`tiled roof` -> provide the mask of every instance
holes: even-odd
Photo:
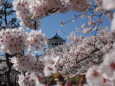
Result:
[[[51,38],[47,40],[59,40],[66,41],[58,35],[57,36],[57,32],[56,35],[55,35]]]

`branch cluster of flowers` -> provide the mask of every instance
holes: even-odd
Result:
[[[45,85],[40,83],[39,80],[40,79],[38,75],[38,77],[34,74],[36,73],[33,73],[29,74],[31,73],[26,73],[24,77],[24,75],[19,75],[19,81],[18,81],[20,86],[45,86]]]
[[[34,56],[32,56],[33,49],[34,51],[38,51],[46,45],[46,41],[47,41],[45,37],[45,35],[40,29],[39,31],[33,30],[32,31],[27,33],[28,32],[25,32],[20,26],[19,28],[15,28],[15,29],[8,28],[4,30],[1,30],[0,35],[0,50],[5,51],[3,52],[8,53],[14,56],[14,57],[11,58],[11,62],[13,63],[13,68],[21,72],[22,73],[19,77],[19,84],[22,86],[28,86],[29,83],[30,85],[31,86],[35,86],[33,85],[35,77],[34,76],[33,78],[29,76],[31,75],[33,76],[32,74],[33,72],[36,77],[39,76],[37,75],[43,74],[44,66],[44,65],[43,61],[39,60],[37,61]],[[21,55],[22,51],[28,52],[24,54],[26,55]],[[30,75],[26,75],[24,75],[27,71]],[[29,77],[32,78],[30,80]],[[21,80],[20,78],[21,76]],[[27,79],[28,76],[28,80]]]
[[[19,55],[15,56],[16,57],[11,58],[11,62],[14,64],[13,67],[15,69],[21,72],[23,71],[24,72],[28,71],[28,73],[35,73],[37,75],[44,73],[43,72],[44,65],[42,61],[39,60],[38,62],[35,58],[35,57],[30,54],[25,54],[27,55],[21,55],[23,56]]]
[[[26,41],[27,35],[22,28],[16,29],[18,28],[12,29],[9,28],[5,30],[1,30],[0,33],[0,43],[1,47],[0,45],[1,50],[3,50],[3,51],[11,54],[18,53],[24,50],[24,49],[27,45],[26,46]]]
[[[45,35],[41,30],[37,31],[36,30],[32,30],[30,34],[29,32],[29,37],[27,39],[27,44],[30,46],[28,46],[30,50],[31,48],[30,52],[31,51],[33,47],[34,48],[36,52],[37,51],[38,51],[42,48],[47,44],[46,40],[47,40],[45,37]]]
[[[95,0],[96,2],[100,2],[99,6],[100,4],[102,9],[103,8],[107,10],[113,10],[115,9],[115,0],[108,0],[110,1],[106,0]],[[115,29],[115,12],[112,17],[113,19],[112,20],[111,29]],[[113,12],[114,12],[115,11],[113,11]]]
[[[0,49],[5,52],[8,53],[13,54],[22,52],[25,48],[28,48],[28,50],[32,50],[32,48],[36,49],[36,51],[38,51],[46,45],[46,39],[44,35],[41,31],[42,30],[36,31],[32,31],[29,33],[24,32],[24,31],[21,27],[19,28],[12,29],[8,28],[4,30],[1,30],[0,35]]]
[[[115,51],[113,48],[113,50],[109,52],[109,53],[104,56],[104,60],[102,64],[101,62],[101,65],[97,66],[93,66],[93,67],[89,69],[86,75],[86,79],[87,79],[88,86],[114,86],[115,84]]]
[[[78,12],[82,12],[86,11],[85,12],[90,8],[91,4],[89,0],[80,0],[82,1],[76,0],[32,0],[34,1],[28,0],[17,0],[13,2],[14,10],[15,8],[16,12],[17,18],[21,20],[21,25],[23,25],[29,28],[34,29],[35,29],[40,26],[40,23],[38,22],[35,23],[35,20],[40,19],[47,16],[58,12],[60,13],[64,13],[68,11],[69,10],[73,10]],[[36,28],[34,27],[35,25],[36,27]]]
[[[114,86],[115,84],[115,49],[113,48],[114,49],[108,52],[110,53],[108,53],[104,56],[104,60],[103,63],[102,63],[98,66],[94,66],[88,70],[87,74],[86,75],[87,83],[89,83],[85,86]],[[110,10],[115,9],[115,0],[108,0],[110,1],[106,0],[102,0],[103,1],[103,7],[108,10]],[[114,19],[115,12],[113,16],[111,28],[115,30],[115,17]],[[99,1],[97,0],[95,0],[97,1]],[[100,2],[101,0],[99,0]]]
[[[73,22],[78,22],[76,21],[80,19],[78,18],[83,19],[88,19],[88,22],[84,24],[87,26],[89,27],[87,28],[91,27],[90,29],[85,29],[84,31],[85,33],[92,30],[92,27],[93,27],[101,25],[105,22],[103,22],[103,17],[107,16],[106,17],[109,19],[107,20],[112,20],[113,18],[113,13],[115,13],[111,10],[105,9],[106,6],[110,6],[109,5],[105,5],[105,0],[92,0],[91,3],[92,1],[92,6],[89,8],[87,12],[81,12],[77,14],[75,14],[70,20],[63,22],[65,21],[61,21],[60,24],[62,26],[63,26],[68,23]],[[113,3],[115,2],[111,3],[113,4],[109,4],[113,6],[110,7],[114,7]],[[110,3],[114,0],[112,0],[108,3]]]
[[[81,73],[85,73],[88,69],[88,68],[92,66],[92,65],[97,63],[97,64],[101,63],[103,58],[102,57],[108,52],[112,49],[113,44],[115,41],[115,31],[106,32],[108,31],[103,29],[98,32],[99,34],[95,36],[88,37],[84,38],[86,37],[81,37],[77,36],[74,32],[70,33],[69,39],[70,37],[72,41],[72,43],[70,43],[51,49],[47,49],[45,53],[47,54],[45,55],[48,55],[59,56],[60,58],[58,62],[57,60],[56,69],[61,72],[64,76],[64,74],[68,74],[72,73],[74,74]]]

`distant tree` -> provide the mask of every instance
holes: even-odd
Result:
[[[19,19],[18,21],[15,14],[15,10],[13,10],[13,6],[11,1],[7,0],[2,0],[2,3],[0,5],[0,27],[5,29],[6,28],[8,27],[11,28],[19,27],[20,26],[19,23]]]

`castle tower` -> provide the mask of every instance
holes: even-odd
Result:
[[[56,32],[56,36],[55,34],[52,38],[48,39],[48,47],[51,48],[52,48],[56,46],[64,44],[66,40],[62,38],[58,35],[57,34]]]

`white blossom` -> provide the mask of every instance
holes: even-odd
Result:
[[[114,13],[111,25],[111,29],[114,30],[115,30],[115,13]]]
[[[57,72],[57,70],[55,66],[56,66],[58,59],[59,61],[59,56],[56,57],[52,56],[45,56],[44,58],[45,62],[45,66],[44,71],[45,76],[50,76],[52,74]]]
[[[24,30],[21,29],[23,28],[16,28],[14,29],[10,29],[2,30],[0,33],[0,40],[1,50],[3,50],[5,52],[12,54],[16,53],[20,53],[22,51],[27,47],[26,42],[27,35],[24,31]]]
[[[34,56],[33,56],[29,54],[25,55],[22,56],[20,55],[14,56],[16,57],[11,58],[11,62],[15,64],[13,66],[16,70],[21,71],[27,71],[31,73],[34,72],[34,73],[40,75],[38,74],[43,74],[43,70],[44,66],[43,62],[39,60],[40,61],[36,61]]]
[[[84,12],[88,11],[89,7],[90,9],[91,3],[89,0],[80,0],[82,1],[76,0],[32,0],[34,1],[28,0],[17,0],[13,2],[14,9],[16,10],[16,13],[19,20],[20,18],[21,22],[20,24],[27,27],[31,29],[35,29],[39,27],[40,25],[40,23],[38,22],[33,22],[40,19],[46,16],[56,13],[64,13],[70,10],[78,11],[79,12]]]
[[[115,0],[102,0],[103,2],[103,7],[108,10],[115,9]]]
[[[45,35],[41,30],[37,31],[33,30],[29,33],[29,37],[27,39],[27,45],[30,47],[28,47],[31,52],[34,47],[35,51],[38,51],[46,45],[46,40]]]
[[[113,48],[113,50],[109,52],[109,53],[104,56],[104,60],[102,64],[98,66],[93,66],[93,68],[90,68],[87,73],[86,76],[88,85],[91,86],[114,86],[115,85],[114,80],[115,82],[115,51]]]

